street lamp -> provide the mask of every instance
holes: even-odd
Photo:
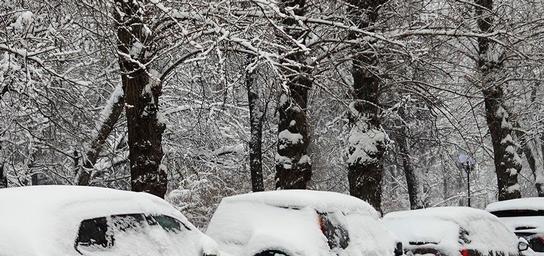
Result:
[[[470,178],[470,174],[474,169],[476,162],[474,158],[473,158],[469,155],[462,153],[461,152],[458,156],[457,162],[457,166],[464,171],[467,175],[467,183],[468,201],[468,205],[470,208],[471,204],[471,199]]]

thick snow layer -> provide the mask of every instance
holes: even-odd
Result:
[[[377,217],[376,211],[363,201],[346,195],[329,192],[290,190],[253,193],[224,198],[215,213],[207,229],[207,234],[218,242],[221,250],[233,255],[244,256],[251,256],[264,250],[276,250],[283,251],[292,256],[316,256],[343,255],[347,256],[380,255],[393,255],[394,243],[390,234]],[[331,251],[327,239],[321,230],[319,213],[329,213],[330,218],[334,219],[335,224],[346,228],[350,239],[347,247],[343,249],[337,247]]]
[[[413,243],[428,243],[426,247],[433,247],[447,252],[453,255],[458,254],[461,249],[465,248],[478,250],[482,252],[495,251],[500,251],[517,254],[517,246],[518,240],[514,233],[496,217],[485,211],[477,209],[465,207],[438,207],[425,209],[389,213],[384,218],[384,222],[403,242],[405,249],[412,249],[418,246]]]
[[[243,194],[224,198],[221,202],[238,202],[242,201],[247,202],[256,202],[280,207],[295,208],[309,207],[321,212],[338,211],[345,213],[363,213],[377,218],[379,215],[377,211],[369,204],[359,199],[349,195],[333,192],[306,190],[279,190],[275,191],[271,191]]]
[[[489,204],[486,208],[487,211],[491,212],[511,210],[544,210],[544,198],[534,197],[524,198],[501,201]]]
[[[202,244],[210,244],[206,237],[187,221],[185,217],[162,199],[149,194],[124,191],[93,187],[63,186],[33,186],[27,187],[0,189],[0,256],[71,255],[81,255],[73,249],[80,225],[82,220],[119,214],[138,213],[166,215],[177,218],[192,230],[184,233],[176,234],[177,238],[164,234],[159,234],[152,228],[146,231],[151,235],[137,237],[137,235],[128,233],[123,235],[116,236],[119,247],[115,246],[113,251],[100,251],[92,255],[114,255],[123,256],[127,254],[132,256],[145,255],[150,255],[150,247],[142,246],[149,242],[149,237],[160,238],[161,243],[155,243],[155,252],[151,255],[201,255]],[[124,253],[118,250],[123,246],[129,250]]]

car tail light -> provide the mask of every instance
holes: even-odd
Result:
[[[462,256],[470,256],[469,250],[467,249],[463,249],[460,251],[461,255]]]

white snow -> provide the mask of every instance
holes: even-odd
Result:
[[[27,26],[32,23],[34,14],[30,11],[24,11],[22,12],[21,12],[14,23],[10,24],[9,28],[10,27],[17,31],[23,30],[25,26]]]
[[[137,59],[141,52],[144,47],[144,45],[138,41],[134,42],[134,43],[129,51],[130,56]]]
[[[333,192],[309,190],[279,190],[277,191],[270,191],[244,194],[223,198],[222,202],[248,202],[265,204],[273,206],[292,208],[310,207],[321,212],[336,211],[340,211],[347,214],[360,212],[378,218],[379,216],[378,212],[370,205],[364,201],[349,195]]]
[[[363,131],[359,126],[356,126],[351,129],[348,141],[350,149],[354,149],[354,151],[348,155],[348,160],[346,161],[350,164],[363,163],[371,163],[378,160],[371,156],[378,152],[377,144],[385,144],[386,134],[382,131],[374,129],[371,129],[367,131]]]
[[[405,249],[413,249],[419,245],[410,245],[410,242],[432,242],[424,246],[439,249],[453,255],[459,254],[459,251],[465,248],[478,250],[482,252],[495,251],[503,251],[513,255],[518,254],[517,247],[518,240],[514,233],[495,216],[485,211],[477,209],[465,207],[437,207],[417,210],[388,213],[384,218],[384,222],[403,242]],[[466,241],[460,238],[460,232],[466,231]]]
[[[121,82],[117,84],[114,90],[111,94],[109,99],[108,100],[100,113],[98,123],[97,121],[95,133],[93,137],[96,137],[98,131],[100,130],[104,123],[110,116],[112,112],[113,108],[114,105],[118,103],[120,98],[123,97],[124,93]]]
[[[81,255],[75,251],[74,246],[80,224],[82,220],[119,214],[135,213],[156,214],[168,215],[177,219],[189,227],[192,231],[182,232],[173,236],[159,232],[151,226],[145,232],[138,234],[128,232],[123,235],[116,236],[117,242],[111,251],[100,251],[93,254],[97,256],[104,255],[132,256],[147,255],[174,255],[201,256],[202,244],[213,245],[210,241],[202,241],[208,239],[197,228],[190,224],[182,214],[160,198],[146,193],[140,193],[93,187],[69,186],[30,186],[32,187],[9,188],[0,190],[0,201],[3,205],[0,209],[0,251],[3,256],[71,255]],[[150,237],[155,241],[161,241],[152,247],[148,246]],[[206,248],[207,251],[215,248]]]
[[[232,255],[249,256],[261,251],[269,249],[281,250],[293,256],[322,256],[343,255],[347,256],[372,255],[393,255],[394,242],[390,234],[379,221],[377,212],[365,202],[347,195],[330,192],[299,190],[280,190],[247,194],[224,198],[215,213],[209,225],[206,233],[217,241],[220,245],[220,249]],[[321,231],[318,212],[327,213],[335,218],[338,224],[346,228],[350,238],[349,244],[346,249],[335,248],[334,253],[329,247],[326,238]]]
[[[508,187],[507,188],[507,192],[509,193],[513,193],[520,190],[520,186],[519,183],[517,183],[512,185]],[[509,169],[509,170],[513,170],[517,172],[518,171],[512,168]],[[510,173],[510,175],[515,175],[511,173],[513,172],[512,171]]]
[[[284,148],[284,144],[291,145],[298,144],[302,142],[303,140],[303,136],[299,133],[293,133],[286,129],[284,130],[283,130],[278,134],[278,138],[280,142],[280,146],[283,146]]]
[[[304,155],[299,159],[298,163],[300,164],[304,164],[306,163],[311,164],[311,160],[309,156],[308,155]]]
[[[486,208],[487,211],[492,212],[512,210],[544,210],[544,198],[538,197],[530,197],[526,198],[515,199],[502,201],[489,204]]]

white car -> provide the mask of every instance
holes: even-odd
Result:
[[[527,249],[527,243],[519,240],[513,232],[496,217],[483,210],[466,207],[437,207],[417,210],[394,212],[386,214],[383,220],[387,227],[394,232],[403,243],[407,255],[430,255],[453,256],[498,256],[516,256]]]
[[[281,190],[275,191],[251,193],[224,198],[219,205],[208,226],[206,233],[218,243],[221,251],[238,256],[328,256],[332,255],[353,256],[393,255],[403,251],[397,245],[393,238],[380,221],[378,212],[364,201],[348,195],[330,192],[302,190]]]
[[[182,214],[162,199],[149,194],[93,187],[71,186],[31,186],[27,187],[0,189],[0,256],[104,256],[108,255],[123,256],[189,256],[218,255],[217,244],[191,224]]]
[[[506,224],[511,227],[518,236],[527,240],[532,250],[534,255],[544,256],[544,198],[534,197],[532,198],[525,198],[502,201],[490,204],[486,208],[487,211],[496,216]]]

